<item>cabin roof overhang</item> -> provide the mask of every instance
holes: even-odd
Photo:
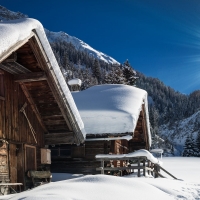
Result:
[[[58,66],[56,69],[52,62],[48,56],[40,37],[39,37],[35,29],[29,35],[22,40],[18,41],[7,49],[7,50],[0,53],[0,68],[5,71],[13,75],[14,81],[20,85],[26,96],[29,104],[36,115],[38,120],[45,132],[46,144],[67,143],[73,144],[74,143],[78,144],[84,142],[84,128],[80,124],[80,118],[78,122],[74,112],[76,106],[73,102],[73,98],[69,103],[70,95],[68,100],[66,93],[71,95],[70,91],[65,91],[68,89],[66,83],[60,83],[58,75],[62,75],[60,71],[58,71]],[[59,135],[62,139],[58,140]],[[77,110],[77,115],[79,115]]]

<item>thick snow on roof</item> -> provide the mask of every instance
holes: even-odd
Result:
[[[137,122],[143,103],[145,103],[148,131],[150,143],[151,143],[151,137],[149,128],[149,124],[147,102],[147,92],[141,89],[136,88],[136,87],[119,84],[110,84],[106,85],[102,85],[94,86],[86,90],[80,92],[72,93],[73,96],[85,126],[86,134],[110,134],[131,133],[135,130]]]
[[[61,72],[55,57],[48,41],[42,25],[39,21],[35,20],[36,19],[24,18],[26,19],[22,19],[4,22],[0,22],[0,59],[4,54],[4,53],[14,46],[16,44],[25,40],[31,35],[33,30],[35,30],[45,51],[48,58],[48,62],[49,62],[52,68],[57,80],[56,79],[57,83],[62,91],[63,99],[65,103],[69,105],[82,133],[85,135],[84,125],[82,121],[80,116],[73,99],[71,93],[68,88],[64,78]]]
[[[76,78],[75,78],[73,79],[72,79],[68,81],[68,85],[77,85],[81,86],[82,81],[80,79]]]
[[[106,154],[99,154],[95,156],[97,160],[98,159],[101,159],[108,158],[112,160],[112,159],[116,159],[118,158],[122,159],[124,158],[125,160],[130,158],[141,157],[145,157],[153,163],[155,164],[159,164],[159,163],[158,159],[153,156],[150,152],[144,149],[143,149],[127,154],[110,154],[112,155]]]

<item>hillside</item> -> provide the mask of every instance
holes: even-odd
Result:
[[[193,139],[196,140],[198,133],[200,133],[200,111],[198,111],[191,116],[182,120],[178,121],[176,121],[172,126],[170,123],[164,124],[159,127],[160,137],[162,137],[165,141],[168,140],[174,146],[172,147],[171,148],[171,153],[177,156],[181,156],[182,154],[184,145],[186,140],[188,136],[188,134],[191,134]]]

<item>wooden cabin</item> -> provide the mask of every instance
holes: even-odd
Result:
[[[70,91],[80,91],[81,86],[82,82],[80,79],[76,78],[75,78],[73,79],[72,79],[68,81],[68,85],[70,89]]]
[[[6,23],[0,23],[0,116],[0,181],[14,183],[23,183],[23,189],[27,189],[29,186],[27,183],[27,172],[30,170],[41,170],[49,167],[51,162],[50,158],[49,151],[45,151],[49,146],[47,145],[65,144],[79,144],[84,142],[84,126],[70,92],[60,70],[46,37],[42,26],[37,20],[29,19],[11,21]],[[41,152],[47,157],[46,161],[41,159]]]
[[[88,174],[94,174],[101,173],[95,169],[100,166],[100,162],[95,160],[95,155],[100,154],[125,154],[141,149],[149,150],[151,143],[151,135],[149,125],[148,111],[147,96],[147,92],[138,88],[130,86],[117,84],[119,85],[100,85],[94,86],[86,90],[79,92],[72,92],[73,97],[77,106],[84,124],[86,132],[86,137],[85,144],[75,149],[73,146],[65,145],[55,146],[51,148],[52,152],[52,171],[57,172],[79,173]],[[114,166],[118,167],[123,165],[123,161],[114,161]],[[62,153],[63,149],[69,152],[65,155]]]

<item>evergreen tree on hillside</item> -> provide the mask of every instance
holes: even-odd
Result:
[[[159,116],[160,118],[159,113],[158,111],[154,105],[149,105],[149,111],[151,114],[149,118],[152,128],[151,132],[154,134],[158,135],[159,123]]]
[[[110,72],[106,73],[106,74],[104,78],[104,83],[107,84],[125,84],[126,82],[125,77],[124,77],[122,69],[120,67],[117,67],[113,68]]]
[[[200,132],[199,130],[197,135],[196,142],[197,154],[200,158]]]
[[[134,86],[136,85],[136,81],[137,77],[136,76],[136,72],[132,67],[128,61],[127,59],[122,66],[122,68],[123,74],[126,80],[126,84],[129,85]]]
[[[197,156],[196,145],[194,140],[192,134],[188,134],[188,135],[185,142],[183,153],[183,155],[182,153],[183,157],[190,157]]]
[[[102,80],[101,79],[101,71],[99,61],[96,59],[95,58],[92,68],[93,76],[96,77],[97,80],[99,84],[100,84]]]
[[[123,73],[123,72],[120,67],[115,67],[117,68],[113,69],[111,73],[112,73],[112,77],[114,85],[115,84],[125,84],[125,79]]]

